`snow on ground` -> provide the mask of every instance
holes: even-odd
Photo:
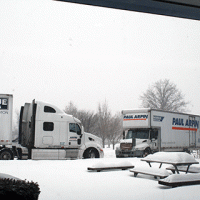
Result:
[[[159,185],[157,180],[151,176],[138,174],[137,178],[128,170],[120,170],[96,172],[88,172],[87,168],[100,162],[107,163],[123,162],[126,161],[131,163],[136,166],[148,166],[148,163],[140,161],[140,158],[116,158],[113,150],[109,148],[104,148],[105,157],[102,159],[68,160],[24,160],[0,161],[0,173],[5,173],[23,179],[30,181],[38,182],[41,192],[39,196],[39,200],[53,200],[57,199],[62,200],[92,200],[96,199],[101,200],[119,200],[123,199],[130,200],[136,199],[141,200],[151,199],[153,200],[157,199],[166,200],[171,199],[176,200],[180,199],[183,200],[198,199],[200,194],[200,185],[185,186],[174,188]],[[159,164],[153,162],[152,167],[158,168]],[[162,168],[168,166],[163,164]],[[200,166],[200,163],[194,166]]]

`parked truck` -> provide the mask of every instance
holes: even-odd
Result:
[[[38,159],[36,160],[45,159],[66,159],[89,158],[98,158],[103,157],[102,140],[98,137],[92,134],[84,132],[84,128],[81,124],[80,120],[66,113],[57,107],[48,103],[33,100],[32,103],[26,103],[21,107],[19,125],[19,134],[18,143],[16,146],[12,141],[12,124],[13,102],[13,96],[9,94],[0,94],[0,159],[5,159],[7,160],[16,158],[21,159]]]
[[[195,149],[200,149],[200,134],[199,127],[200,115],[195,115],[175,112],[171,112],[153,109],[148,108],[148,109],[122,110],[123,122],[123,139],[120,143],[116,148],[116,157],[135,157],[145,156],[151,153],[162,151],[182,151],[189,152]]]

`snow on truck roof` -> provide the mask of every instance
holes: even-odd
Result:
[[[196,117],[194,116],[200,117],[200,115],[188,113],[184,113],[172,111],[167,111],[159,109],[147,108],[134,108],[132,109],[122,110],[121,112],[124,116],[125,114],[140,113],[145,113],[153,111],[163,112],[170,113],[178,114],[187,115],[193,116]]]
[[[140,112],[138,113],[143,112],[148,112],[152,109],[148,108],[133,108],[135,109],[126,110],[122,110],[122,114],[127,114],[135,112]]]

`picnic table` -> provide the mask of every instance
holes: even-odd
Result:
[[[148,155],[146,158],[141,159],[141,161],[146,161],[149,165],[151,168],[151,163],[160,163],[159,169],[160,167],[161,169],[162,164],[169,164],[173,165],[174,168],[177,173],[178,174],[179,174],[179,170],[178,166],[187,166],[186,173],[188,173],[189,169],[192,164],[199,164],[190,154],[183,152],[156,152],[158,153]]]
[[[155,176],[155,178],[159,177],[164,179],[158,181],[159,184],[169,186],[175,187],[185,185],[189,185],[200,184],[200,168],[196,168],[192,166],[190,170],[191,165],[200,163],[194,159],[194,157],[187,153],[183,152],[157,152],[157,153],[149,155],[141,160],[146,162],[149,164],[151,171],[147,168],[145,169],[141,167],[137,167],[129,171],[134,172],[134,176],[136,177],[138,173]],[[151,164],[153,163],[160,163],[159,169],[153,168]],[[174,167],[169,167],[165,169],[161,169],[162,164],[168,164],[173,166]],[[173,174],[168,174],[167,170],[172,170]],[[180,171],[186,172],[186,174],[179,174],[179,170]],[[192,173],[194,174],[187,174],[188,172]]]

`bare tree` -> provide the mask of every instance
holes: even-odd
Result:
[[[90,132],[91,134],[94,129],[93,127],[94,127],[96,122],[94,117],[94,113],[90,111],[81,110],[77,110],[79,109],[74,105],[74,103],[70,101],[68,106],[66,106],[64,112],[66,112],[68,114],[72,115],[80,120],[83,126],[84,126],[84,131],[86,132]]]
[[[112,144],[114,149],[114,146],[119,140],[122,136],[122,123],[121,114],[119,113],[114,116],[111,115],[111,111],[109,109],[107,102],[101,103],[98,104],[98,109],[97,113],[93,114],[95,113],[91,111],[80,110],[75,106],[73,102],[70,101],[68,105],[69,106],[66,106],[64,111],[68,114],[70,114],[79,119],[82,123],[84,127],[84,130],[98,136],[102,139],[103,143],[103,147],[105,147],[105,143],[107,139]]]
[[[105,140],[106,140],[109,133],[109,129],[111,114],[110,110],[109,110],[107,102],[106,101],[102,104],[99,103],[98,108],[98,114],[97,112],[98,119],[97,126],[96,124],[97,135],[102,138],[103,143],[103,147],[105,147]]]
[[[73,115],[74,117],[78,118],[78,109],[77,108],[71,100],[68,105],[65,107],[64,112],[70,115]]]
[[[147,91],[143,93],[140,97],[140,98],[142,101],[142,107],[147,107],[159,109],[169,111],[176,111],[181,112],[185,111],[186,107],[189,103],[184,100],[184,96],[180,90],[178,90],[175,84],[170,82],[168,79],[164,79],[166,80],[160,80],[156,82],[151,86],[147,89]]]
[[[94,117],[94,113],[90,111],[80,110],[79,112],[78,110],[78,115],[77,117],[82,123],[84,127],[85,132],[93,133],[94,128],[96,121]]]
[[[109,131],[109,135],[108,133],[107,138],[112,145],[113,145],[113,150],[114,148],[116,143],[119,142],[120,139],[122,139],[122,120],[121,113],[119,113],[117,114],[111,118],[110,122]]]

